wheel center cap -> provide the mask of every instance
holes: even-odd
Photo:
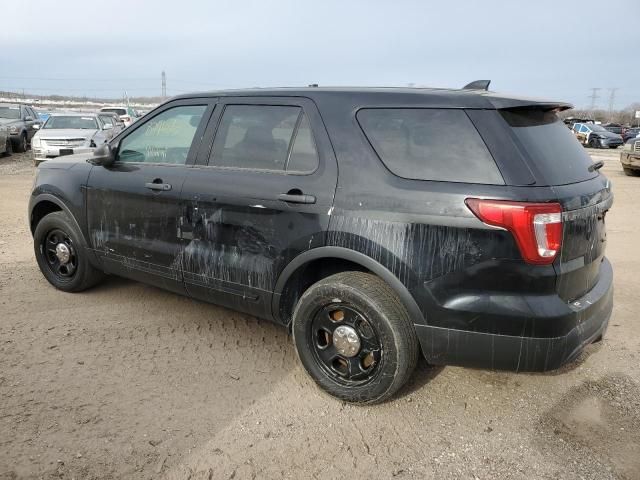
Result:
[[[69,247],[64,243],[60,243],[56,245],[56,255],[58,259],[62,265],[66,265],[69,261],[71,255]]]
[[[341,325],[334,330],[333,337],[333,342],[336,349],[340,354],[346,357],[353,357],[359,352],[361,344],[359,336],[353,328],[345,325]]]

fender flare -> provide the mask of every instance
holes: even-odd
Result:
[[[302,266],[312,261],[325,258],[346,260],[357,264],[367,269],[379,277],[391,287],[407,310],[413,323],[419,325],[426,325],[424,317],[416,301],[405,285],[387,268],[372,258],[362,253],[342,247],[332,246],[325,246],[309,250],[295,257],[284,269],[278,277],[272,298],[272,315],[277,319],[280,306],[280,300],[286,284],[293,273]]]
[[[89,243],[88,243],[84,233],[77,220],[67,205],[58,197],[49,193],[41,193],[31,199],[29,206],[29,226],[31,226],[33,211],[38,204],[44,201],[47,201],[56,204],[62,211],[66,213],[80,233],[82,242],[84,243],[85,247],[89,247]],[[31,232],[32,236],[36,228]]]

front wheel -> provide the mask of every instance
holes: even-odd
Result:
[[[19,138],[16,147],[16,152],[19,153],[23,153],[27,151],[28,147],[27,137],[26,133],[22,133]]]
[[[103,274],[92,266],[89,262],[81,233],[65,213],[61,212],[54,212],[47,215],[37,224],[34,234],[34,249],[37,262],[43,275],[54,287],[67,292],[77,292],[87,289],[99,282],[102,278]]]
[[[588,142],[588,146],[591,148],[599,148],[600,145],[599,144],[598,140],[595,138],[591,137]]]
[[[300,298],[293,316],[293,337],[298,355],[307,372],[319,386],[332,395],[346,401],[361,403],[377,403],[387,399],[406,383],[415,368],[418,359],[419,347],[415,329],[405,308],[391,288],[377,276],[368,273],[358,272],[343,272],[326,278],[314,284]]]

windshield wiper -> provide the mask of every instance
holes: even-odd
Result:
[[[587,168],[589,172],[595,172],[593,171],[598,170],[604,166],[604,162],[601,160],[595,162]]]

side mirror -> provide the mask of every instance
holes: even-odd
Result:
[[[111,124],[106,124],[103,126],[103,130],[108,130],[113,129],[113,125]]]
[[[39,130],[41,127],[42,126],[38,123],[37,123],[33,125],[33,127],[35,130]]]
[[[94,150],[93,155],[88,161],[94,165],[99,165],[104,167],[108,167],[114,163],[116,159],[116,150],[111,148],[110,144],[103,144]]]

